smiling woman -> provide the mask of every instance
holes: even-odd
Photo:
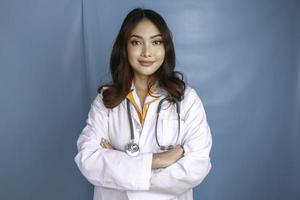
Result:
[[[164,47],[162,43],[162,36],[157,28],[151,21],[147,19],[143,19],[142,21],[138,23],[136,27],[133,29],[131,37],[127,45],[128,57],[129,62],[133,69],[136,73],[134,78],[146,79],[150,75],[154,74],[159,68],[162,64],[164,60],[165,55],[165,51]]]
[[[97,89],[100,94],[105,86],[106,88],[103,92],[103,101],[106,107],[113,108],[121,103],[131,89],[132,81],[134,82],[137,89],[142,97],[141,99],[146,96],[145,92],[150,89],[153,85],[158,84],[172,96],[179,101],[183,98],[183,94],[186,86],[181,72],[174,71],[176,63],[175,60],[175,52],[171,33],[164,19],[159,14],[152,10],[134,9],[125,18],[112,49],[110,64],[110,69],[112,77],[112,83],[103,85]]]
[[[132,31],[132,34],[129,41],[127,45],[128,59],[130,65],[134,71],[134,80],[136,84],[136,88],[142,104],[143,106],[147,93],[147,84],[154,74],[159,68],[162,64],[164,60],[165,55],[165,51],[164,47],[162,43],[162,36],[157,28],[149,19],[144,19],[140,21]]]
[[[131,11],[126,17],[122,25],[113,47],[111,55],[110,66],[112,80],[110,84],[103,85],[97,89],[99,93],[93,102],[88,116],[87,123],[77,141],[78,153],[75,158],[76,164],[87,180],[95,186],[94,195],[94,200],[151,200],[155,199],[164,200],[170,199],[183,200],[193,200],[192,188],[201,183],[211,169],[211,164],[209,155],[212,144],[210,129],[206,119],[206,115],[201,101],[195,90],[186,84],[183,80],[183,75],[175,70],[175,52],[171,33],[165,21],[159,14],[152,10],[138,8]]]

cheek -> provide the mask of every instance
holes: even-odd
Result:
[[[140,51],[141,50],[137,47],[128,46],[127,48],[128,54],[129,55],[134,56],[138,55],[138,54]]]
[[[163,60],[164,60],[165,54],[165,50],[164,49],[160,49],[156,51],[155,55],[156,59]]]
[[[138,54],[138,50],[136,48],[128,47],[127,50],[128,54],[128,58],[129,62],[134,62],[134,61],[136,58]]]

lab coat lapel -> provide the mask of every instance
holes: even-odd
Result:
[[[156,112],[158,105],[158,104],[161,100],[167,96],[167,92],[163,89],[159,87],[157,83],[155,85],[155,90],[150,93],[154,96],[153,97],[150,95],[145,99],[145,103],[154,100],[158,95],[159,99],[154,102],[150,104],[144,123],[143,127],[141,126],[137,112],[135,110],[134,105],[130,104],[132,120],[133,121],[133,125],[135,141],[137,143],[145,150],[150,148],[151,150],[151,145],[155,145],[153,144],[145,142],[148,141],[152,141],[151,137],[153,137],[153,135],[151,134],[147,134],[154,130],[155,125],[156,113]],[[135,90],[135,86],[133,82],[132,81],[131,90],[133,90],[133,95],[135,100],[138,105],[141,109],[141,105],[139,99]],[[127,112],[127,107],[126,102],[127,98],[125,98],[121,104],[123,104],[120,106],[123,106],[124,112]]]
[[[148,111],[145,119],[144,124],[140,137],[139,142],[139,146],[143,149],[140,149],[147,152],[156,147],[156,143],[154,137],[154,133],[157,114],[156,113],[159,102],[165,97],[166,97],[166,93],[161,90],[162,89],[157,89],[155,93],[157,93],[154,95],[160,95],[159,99],[149,105]]]

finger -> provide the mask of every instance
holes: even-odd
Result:
[[[106,146],[107,142],[107,140],[103,138],[101,138],[101,140],[100,144],[102,144],[102,146]]]
[[[110,144],[108,144],[108,148],[113,149],[115,148]]]
[[[108,140],[102,139],[102,141],[101,142],[103,147],[109,149],[113,149],[113,147],[109,142]]]
[[[101,141],[100,144],[101,147],[106,148],[105,143]]]
[[[107,148],[106,142],[107,141],[103,138],[102,137],[100,143],[101,147],[106,148]]]
[[[112,144],[110,142],[106,141],[105,142],[105,146],[108,148],[113,149],[114,148]]]
[[[101,138],[101,145],[103,148],[114,149],[113,145],[107,140],[105,138]]]

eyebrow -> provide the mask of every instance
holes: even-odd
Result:
[[[158,34],[151,36],[150,39],[160,36],[162,36],[162,34]],[[132,37],[136,37],[142,39],[144,38],[138,35],[133,34],[133,35],[130,36]]]

